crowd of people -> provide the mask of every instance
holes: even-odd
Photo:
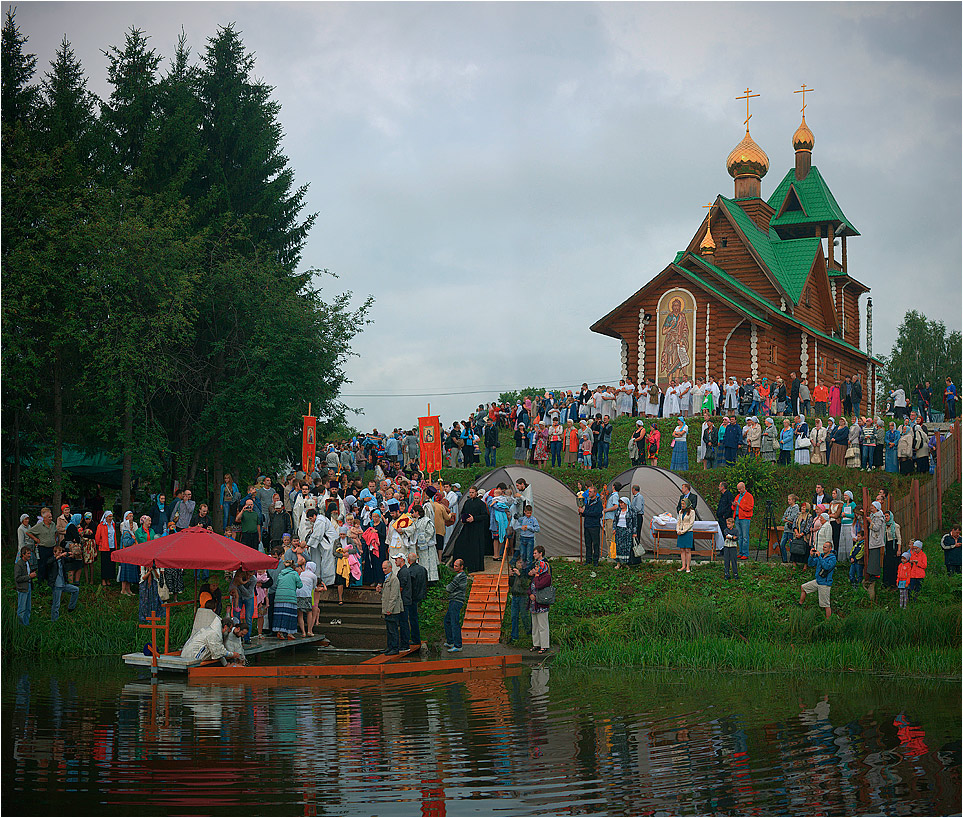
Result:
[[[807,379],[791,374],[788,384],[781,377],[737,380],[722,384],[713,379],[670,380],[664,391],[651,379],[637,385],[628,377],[616,387],[600,385],[593,390],[584,382],[580,390],[520,397],[515,404],[501,403],[480,404],[466,419],[446,424],[442,431],[442,449],[448,467],[496,466],[496,450],[504,444],[513,449],[513,463],[543,468],[606,469],[609,463],[615,419],[625,416],[638,418],[628,447],[633,465],[656,465],[662,445],[671,446],[671,469],[681,471],[691,468],[687,440],[697,433],[697,461],[706,469],[732,463],[744,453],[778,464],[831,464],[860,469],[905,473],[931,471],[940,434],[923,425],[932,419],[930,382],[919,383],[909,399],[901,386],[891,391],[884,415],[862,414],[863,388],[859,373],[829,387],[817,383],[811,391]],[[391,463],[417,463],[421,447],[417,429],[396,429],[385,435],[375,429],[369,434],[329,444],[322,459],[326,467],[359,473]],[[944,398],[947,420],[955,417],[956,387],[947,377]],[[675,418],[676,425],[666,440],[652,418]]]

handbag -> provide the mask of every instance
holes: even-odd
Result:
[[[789,553],[794,556],[803,556],[808,552],[809,548],[805,540],[799,538],[795,538],[790,541],[789,549]]]
[[[609,558],[613,560],[617,559],[617,551],[616,542],[614,538],[610,541],[609,552]]]
[[[555,600],[555,593],[554,586],[550,585],[544,588],[537,589],[535,593],[535,601],[538,606],[549,606],[553,604]]]
[[[644,548],[642,543],[639,539],[633,546],[632,549],[632,553],[635,557],[640,558],[644,555]]]
[[[809,449],[811,446],[811,442],[810,438],[806,437],[800,437],[796,443],[796,449]]]
[[[162,603],[170,599],[170,592],[168,586],[167,586],[163,569],[161,569],[157,580],[158,588],[158,596]]]
[[[845,456],[848,459],[853,458],[857,458],[860,456],[860,452],[858,448],[854,446],[851,446],[847,448]]]

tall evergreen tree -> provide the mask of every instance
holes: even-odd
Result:
[[[101,122],[104,128],[107,153],[105,160],[108,177],[112,180],[127,174],[142,176],[146,145],[152,128],[156,126],[158,91],[156,72],[161,59],[154,50],[148,48],[147,39],[141,30],[131,27],[127,32],[123,50],[115,46],[104,52],[108,60],[108,81],[112,87],[109,98],[101,107]]]
[[[29,121],[35,109],[38,99],[38,88],[32,81],[35,73],[37,56],[24,52],[27,37],[21,34],[15,20],[16,8],[8,8],[0,37],[0,109],[0,117],[5,128],[14,128],[17,124]]]
[[[278,119],[280,104],[270,98],[273,88],[253,78],[254,56],[246,51],[239,34],[232,24],[218,30],[217,35],[209,39],[198,77],[198,95],[203,111],[202,136],[205,153],[202,171],[206,190],[203,198],[212,222],[231,214],[246,220],[251,240],[272,250],[284,270],[293,271],[299,263],[304,242],[316,216],[312,214],[300,222],[307,186],[294,189],[294,174],[281,150],[282,129]]]

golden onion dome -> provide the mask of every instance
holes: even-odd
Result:
[[[794,150],[812,150],[814,145],[814,136],[812,132],[808,127],[805,120],[805,116],[803,115],[801,123],[793,135],[792,142]]]
[[[714,240],[711,234],[710,226],[707,222],[707,228],[706,233],[700,245],[700,254],[705,255],[714,254],[716,247]]]
[[[753,176],[761,178],[765,176],[769,168],[769,160],[767,154],[756,144],[747,130],[746,137],[732,150],[727,159],[727,170],[733,178],[740,176]]]

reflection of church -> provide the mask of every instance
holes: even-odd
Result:
[[[663,388],[670,378],[782,377],[788,382],[790,373],[827,386],[857,372],[862,375],[865,395],[875,389],[877,359],[872,358],[872,299],[866,301],[866,347],[860,350],[860,296],[870,289],[848,274],[847,239],[859,234],[843,213],[817,168],[811,164],[814,137],[805,120],[805,102],[802,121],[794,135],[795,163],[766,202],[761,197],[761,180],[769,169],[768,157],[749,135],[747,112],[746,136],[728,156],[727,169],[736,182],[733,199],[718,195],[686,249],[678,252],[674,260],[633,295],[591,326],[590,330],[622,340],[622,375],[639,379],[655,377]]]

